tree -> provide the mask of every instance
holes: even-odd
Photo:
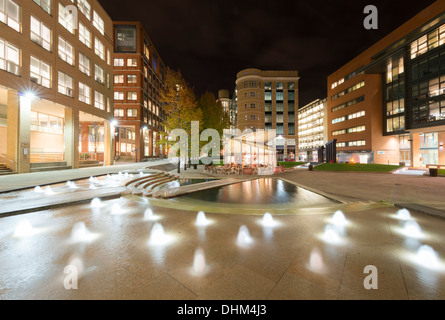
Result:
[[[218,131],[221,137],[223,134],[223,129],[230,129],[230,116],[224,109],[221,103],[217,101],[214,93],[206,92],[199,98],[198,103],[198,107],[201,109],[203,117],[202,119],[203,123],[203,129],[214,129]]]
[[[164,105],[165,117],[163,124],[165,128],[165,132],[161,133],[161,139],[158,144],[168,145],[173,142],[168,141],[169,132],[175,129],[184,129],[191,138],[191,125],[192,121],[202,121],[202,111],[198,108],[195,94],[193,89],[184,79],[180,71],[175,71],[167,67],[164,84],[161,90],[161,103]]]

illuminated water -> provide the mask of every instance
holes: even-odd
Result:
[[[195,192],[181,197],[179,199],[197,200],[216,203],[243,205],[253,205],[294,204],[300,207],[333,204],[338,204],[338,202],[301,188],[291,183],[279,179],[269,178],[264,178],[255,180],[238,183],[227,186],[219,187],[207,190]]]

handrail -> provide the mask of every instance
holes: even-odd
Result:
[[[0,158],[2,158],[8,161],[12,164],[11,169],[14,173],[15,171],[15,161],[12,160],[8,158],[4,155],[0,154]]]

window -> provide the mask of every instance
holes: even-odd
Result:
[[[277,82],[276,85],[276,89],[279,90],[283,90],[284,89],[283,84],[283,82]]]
[[[114,99],[116,100],[123,101],[124,99],[124,92],[114,92]]]
[[[276,94],[276,100],[279,101],[283,101],[283,92],[277,91]]]
[[[288,90],[295,90],[295,82],[288,82]]]
[[[38,5],[45,11],[49,14],[51,14],[51,0],[34,0],[34,2]]]
[[[255,92],[251,92],[250,94],[250,98],[251,97],[255,98],[256,96]]]
[[[127,83],[130,84],[136,84],[137,82],[137,76],[135,75],[127,75]]]
[[[74,51],[72,45],[67,42],[63,38],[59,37],[59,41],[58,52],[59,58],[71,65],[74,65]]]
[[[115,58],[114,61],[114,66],[119,67],[124,67],[124,59],[119,58]]]
[[[334,136],[342,135],[346,133],[346,130],[336,130],[338,131],[333,131],[332,134]]]
[[[17,48],[1,39],[0,40],[0,69],[11,73],[16,75],[20,75],[20,50]]]
[[[250,105],[250,107],[251,109],[255,109],[256,107],[256,105],[254,103]]]
[[[332,119],[332,124],[340,123],[346,120],[346,117],[342,117],[338,118],[337,118],[333,120]]]
[[[137,117],[137,109],[127,109],[127,116],[130,117]]]
[[[79,83],[79,101],[89,104],[91,103],[91,88],[88,86],[82,83]]]
[[[284,112],[284,106],[283,102],[277,102],[276,105],[276,112]]]
[[[114,111],[114,116],[117,117],[124,117],[124,109],[119,109],[115,108]]]
[[[295,92],[293,91],[288,91],[288,101],[295,101]]]
[[[256,87],[256,81],[250,81],[250,87],[252,88]]]
[[[333,96],[332,96],[331,100],[333,101],[343,96],[359,89],[365,86],[365,82],[363,81],[345,90],[340,92]]]
[[[91,48],[91,33],[80,21],[79,23],[79,40],[89,48]]]
[[[355,127],[347,129],[347,133],[349,133],[362,132],[366,130],[366,127],[364,126],[358,126],[356,127]]]
[[[254,121],[256,120],[256,116],[255,115],[251,115],[251,120]]]
[[[365,97],[363,96],[360,97],[352,100],[347,102],[347,103],[342,104],[331,109],[332,112],[335,112],[351,106],[364,101],[365,99]]]
[[[272,90],[272,83],[270,82],[265,82],[265,90]]]
[[[79,53],[79,70],[89,76],[90,76],[90,60],[87,56],[82,53]]]
[[[136,67],[138,66],[137,61],[138,60],[134,58],[130,58],[128,59],[127,60],[127,66],[130,67]]]
[[[33,57],[31,57],[31,62],[30,73],[31,81],[38,84],[48,88],[52,87],[51,86],[51,67],[47,64],[40,60]]]
[[[350,120],[358,118],[365,116],[365,112],[364,110],[353,114],[351,114],[347,116],[347,120]]]
[[[423,54],[435,48],[444,44],[445,42],[445,24],[434,30],[411,43],[411,59],[414,59]]]
[[[87,0],[78,0],[78,7],[81,12],[86,16],[88,20],[91,20],[91,6]]]
[[[66,74],[60,71],[58,73],[58,92],[64,95],[71,97],[73,97],[73,78]]]
[[[102,18],[100,17],[96,11],[93,11],[93,24],[98,31],[103,35],[104,35],[104,22]]]
[[[104,46],[102,42],[96,38],[95,39],[95,54],[99,56],[102,60],[105,60],[105,50]]]
[[[38,20],[32,16],[31,17],[31,40],[41,46],[45,49],[49,51],[51,50],[51,30]]]
[[[127,92],[127,100],[132,101],[136,101],[138,97],[137,92]]]
[[[10,0],[0,0],[0,21],[6,24],[13,29],[19,32],[20,32],[20,6],[15,3],[14,1]]]
[[[288,124],[288,135],[295,135],[295,124]]]
[[[74,14],[71,12],[59,2],[59,23],[64,27],[71,33],[74,34]]]
[[[124,75],[114,75],[114,83],[117,84],[123,84],[124,82]]]
[[[403,116],[399,117],[398,117],[387,119],[387,132],[390,132],[401,131],[405,130],[405,117]]]
[[[95,65],[95,80],[100,83],[103,84],[105,83],[104,70],[100,67],[97,65]]]
[[[276,117],[276,122],[278,123],[282,123],[284,122],[284,118],[283,114],[277,114]]]
[[[95,91],[95,99],[94,106],[99,109],[102,110],[104,110],[104,95],[102,93]]]
[[[136,53],[136,48],[137,44],[136,37],[136,26],[123,26],[115,25],[115,52]]]

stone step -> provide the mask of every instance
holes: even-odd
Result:
[[[31,169],[43,168],[52,167],[65,167],[67,166],[67,162],[49,162],[45,163],[31,163]]]
[[[46,167],[41,167],[31,168],[31,173],[38,172],[55,171],[69,170],[73,168],[70,166],[56,166],[50,167],[52,166],[48,166]]]

